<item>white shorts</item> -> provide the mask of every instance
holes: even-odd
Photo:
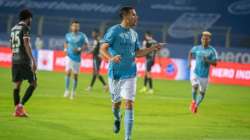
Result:
[[[200,92],[201,92],[205,93],[208,85],[208,78],[203,78],[199,77],[194,74],[191,78],[191,82],[192,86],[198,86]]]
[[[122,99],[134,101],[135,100],[136,90],[136,78],[122,79],[118,80],[110,79],[109,77],[109,86],[112,99],[112,102],[115,103],[120,102]]]
[[[78,62],[74,61],[67,56],[66,55],[65,62],[65,71],[68,72],[70,70],[72,70],[74,74],[78,74],[80,70],[80,62]]]

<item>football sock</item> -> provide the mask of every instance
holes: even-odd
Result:
[[[74,79],[73,82],[73,88],[72,90],[74,93],[77,87],[78,79]]]
[[[32,95],[33,91],[35,90],[35,86],[31,85],[27,88],[27,89],[23,98],[22,99],[21,104],[23,105],[29,100]]]
[[[70,81],[70,76],[66,76],[65,79],[65,90],[68,91],[69,91]]]
[[[144,87],[146,87],[148,82],[148,79],[146,75],[144,77]]]
[[[20,94],[19,96],[20,89],[18,88],[19,89],[15,89],[13,90],[14,104],[15,106],[19,104],[20,100]]]
[[[133,109],[126,109],[125,112],[125,117],[124,121],[125,125],[125,139],[130,139],[131,137],[132,130],[133,126],[134,118]]]
[[[93,87],[96,80],[96,74],[93,74],[91,82],[90,87]]]
[[[192,90],[192,101],[196,101],[197,93],[197,89],[196,91],[193,87]]]
[[[203,100],[205,96],[205,93],[201,93],[198,98],[196,104],[197,108]]]
[[[121,117],[120,112],[120,108],[112,108],[112,111],[114,116],[114,120],[120,120],[120,115]]]
[[[152,78],[148,78],[149,84],[149,88],[152,89],[153,87],[153,85]]]
[[[106,85],[106,83],[101,75],[97,76],[99,77],[99,79],[103,85]]]

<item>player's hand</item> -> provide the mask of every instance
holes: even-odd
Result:
[[[116,63],[120,63],[121,59],[121,56],[119,55],[115,55],[117,56],[112,57],[110,60]]]
[[[167,44],[168,43],[157,43],[154,47],[155,52],[156,51],[159,51],[163,46]]]
[[[203,58],[205,62],[208,62],[208,60],[209,62],[208,57],[204,56]]]
[[[162,45],[158,44],[160,45],[158,45],[155,47],[156,51],[159,51],[162,47]]]
[[[67,48],[63,48],[65,49],[63,50],[66,56],[68,55],[67,52]]]
[[[82,49],[80,48],[74,48],[73,50],[75,54],[80,54]]]
[[[152,47],[154,48],[153,51],[159,51],[161,49],[162,45],[158,44],[156,44],[156,45]]]

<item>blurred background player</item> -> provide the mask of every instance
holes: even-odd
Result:
[[[38,55],[39,50],[43,49],[44,45],[44,43],[41,35],[38,35],[35,40],[35,49],[33,50],[33,54],[36,60],[37,63]]]
[[[72,20],[70,27],[70,32],[65,35],[65,39],[66,41],[64,44],[64,50],[66,54],[66,63],[65,70],[66,68],[65,86],[65,90],[64,97],[68,97],[70,94],[70,99],[73,99],[75,95],[76,87],[77,89],[78,78],[78,74],[80,69],[81,55],[82,51],[86,49],[88,46],[88,40],[87,36],[83,33],[79,31],[80,29],[80,23],[76,20]],[[70,78],[72,71],[73,73],[73,85],[71,93],[71,96],[69,90],[70,82]]]
[[[90,51],[93,55],[93,73],[91,82],[89,86],[86,90],[89,91],[91,91],[95,83],[97,76],[103,85],[104,90],[107,91],[108,89],[108,87],[103,77],[102,78],[102,74],[101,76],[99,72],[100,71],[100,67],[102,60],[100,53],[100,49],[101,41],[100,43],[101,35],[100,30],[96,29],[92,31],[93,42],[93,46],[91,51]]]
[[[192,90],[192,101],[190,105],[190,110],[194,113],[196,113],[200,104],[204,98],[208,83],[209,69],[210,65],[212,65],[216,66],[217,60],[218,59],[216,50],[210,45],[211,37],[211,33],[207,31],[204,31],[202,34],[201,41],[201,45],[195,46],[193,47],[189,53],[188,59],[189,63],[189,68],[191,68],[191,62],[192,58],[195,58],[195,66],[194,70],[193,75],[191,78]],[[199,89],[200,94],[198,98],[196,97],[197,95],[197,90]]]
[[[144,87],[139,91],[142,93],[146,93],[144,92],[151,94],[155,93],[154,92],[153,87],[153,81],[151,75],[151,70],[153,65],[154,65],[156,53],[158,52],[154,51],[146,55],[146,65],[144,80]],[[144,48],[148,48],[152,47],[157,44],[157,43],[156,39],[155,41],[151,32],[147,31],[146,33],[145,31],[143,45]],[[147,85],[149,86],[149,90],[148,91]]]
[[[109,87],[112,99],[112,109],[114,117],[114,133],[119,133],[120,129],[121,115],[120,110],[122,99],[124,99],[126,108],[125,113],[124,121],[125,127],[125,140],[131,140],[131,136],[134,119],[134,113],[133,106],[135,98],[136,90],[136,75],[137,71],[136,68],[135,57],[141,57],[153,51],[160,49],[160,46],[156,45],[155,47],[140,49],[140,45],[137,32],[131,28],[137,24],[138,18],[135,9],[131,7],[124,7],[120,9],[120,16],[122,20],[120,24],[115,25],[109,28],[104,37],[103,42],[104,42],[101,47],[101,53],[104,57],[110,61],[108,73],[109,77]]]
[[[35,44],[36,50],[40,50],[43,49],[44,45],[44,43],[41,35],[39,35],[36,37]]]
[[[35,89],[37,84],[36,73],[36,68],[37,68],[35,59],[32,55],[32,50],[30,44],[30,27],[32,20],[32,13],[28,10],[22,10],[19,15],[19,23],[14,26],[11,30],[11,36],[10,40],[12,51],[12,80],[14,83],[14,88],[13,92],[15,109],[14,116],[19,117],[27,117],[27,114],[24,108],[25,103],[29,100],[32,95],[32,94]],[[20,88],[23,80],[28,80],[29,84],[28,88],[27,89],[21,101],[20,99]]]

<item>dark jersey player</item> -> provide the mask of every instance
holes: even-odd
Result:
[[[156,53],[157,53],[156,51],[152,51],[152,52],[146,55],[146,61],[145,70],[144,83],[144,87],[139,91],[143,93],[145,92],[151,94],[155,93],[154,92],[153,87],[153,83],[151,75],[151,70],[153,65],[154,65]],[[153,36],[151,32],[147,31],[148,32],[145,32],[144,36],[143,47],[148,48],[149,48],[157,44],[157,41],[153,39]],[[149,86],[149,89],[146,87]]]
[[[108,89],[108,87],[105,81],[104,82],[104,78],[100,75],[99,70],[100,72],[100,67],[102,60],[102,59],[100,55],[100,47],[101,43],[100,40],[101,38],[100,31],[96,29],[92,31],[93,43],[93,47],[91,51],[91,52],[93,55],[93,74],[91,82],[89,86],[86,90],[89,91],[91,91],[95,83],[96,79],[96,78],[100,78],[99,79],[103,85],[105,91],[109,90]]]
[[[15,111],[13,115],[17,117],[27,117],[27,114],[24,108],[25,103],[28,101],[36,87],[37,84],[36,75],[35,73],[37,68],[34,57],[32,56],[32,52],[30,44],[30,26],[32,19],[32,13],[28,10],[22,10],[19,15],[19,22],[11,29],[11,33],[10,42],[12,50],[12,80],[14,84],[13,95],[14,99]],[[28,80],[29,84],[29,85],[22,99],[20,99],[20,88],[23,80]]]

